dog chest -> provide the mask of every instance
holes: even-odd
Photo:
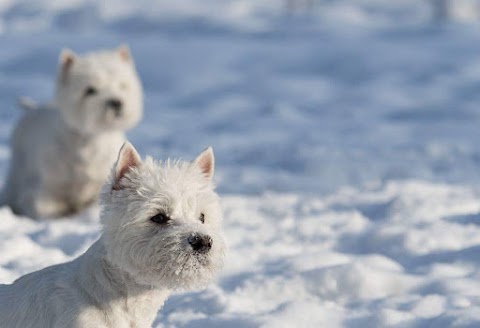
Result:
[[[56,149],[57,156],[63,160],[55,162],[46,173],[43,180],[48,189],[69,204],[72,209],[81,208],[85,205],[95,201],[102,185],[105,181],[115,160],[117,152],[123,139],[116,136],[110,137],[104,136],[95,140],[91,140],[87,143],[67,146],[62,145]]]

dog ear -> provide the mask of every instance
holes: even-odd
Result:
[[[121,44],[116,50],[116,51],[120,57],[120,58],[126,62],[132,62],[132,58],[130,50],[128,45],[124,44]]]
[[[117,161],[115,165],[114,182],[113,180],[112,190],[118,190],[122,189],[122,185],[120,183],[121,180],[129,170],[140,165],[142,162],[140,156],[132,144],[126,141],[120,149]]]
[[[70,69],[74,63],[76,59],[76,56],[74,52],[69,49],[62,49],[62,50],[59,57],[60,75],[65,76],[66,74]]]
[[[213,149],[212,147],[208,147],[208,148],[201,152],[193,162],[193,164],[197,166],[207,179],[210,180],[213,178],[215,162],[214,156]]]

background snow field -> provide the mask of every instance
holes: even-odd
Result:
[[[129,43],[145,88],[145,117],[128,136],[143,156],[192,158],[203,148],[213,144],[216,156],[216,179],[224,204],[226,238],[229,250],[225,268],[216,283],[204,291],[171,296],[160,313],[153,327],[480,327],[480,24],[476,0],[455,0],[444,14],[428,0],[316,0],[314,8],[287,10],[287,1],[247,0],[105,1],[0,1],[0,178],[3,183],[9,158],[8,138],[20,113],[15,104],[17,96],[28,95],[39,101],[51,100],[58,53],[63,46],[81,52]],[[8,208],[0,208],[0,283],[9,283],[25,273],[74,258],[86,250],[100,235],[97,206],[73,220],[38,222],[13,215]]]

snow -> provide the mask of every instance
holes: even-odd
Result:
[[[19,113],[15,104],[17,96],[26,95],[41,101],[51,100],[57,57],[62,46],[79,52],[129,43],[145,88],[145,118],[128,136],[142,154],[190,159],[209,144],[216,150],[216,180],[223,199],[225,232],[229,250],[225,268],[215,284],[203,291],[173,295],[161,310],[153,327],[480,327],[480,117],[479,112],[480,34],[474,0],[453,0],[449,18],[437,21],[430,1],[349,0],[317,1],[314,8],[287,13],[285,1],[207,0],[152,1],[22,1],[0,0],[0,173],[3,182],[9,157],[8,138]],[[99,236],[98,208],[94,207],[76,218],[53,221],[35,221],[13,215],[8,208],[0,208],[0,283],[9,283],[25,273],[74,258],[85,251]]]

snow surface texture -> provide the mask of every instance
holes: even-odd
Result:
[[[142,155],[191,158],[203,148],[213,144],[217,156],[216,179],[224,201],[226,238],[230,247],[225,268],[217,283],[205,291],[172,296],[160,313],[154,327],[480,327],[480,319],[480,69],[480,35],[475,0],[454,0],[447,16],[438,15],[428,0],[358,0],[316,1],[314,8],[286,12],[286,1],[183,0],[158,2],[152,0],[87,2],[77,1],[22,1],[0,0],[0,172],[3,181],[9,154],[7,139],[20,112],[15,107],[16,96],[27,95],[45,102],[52,97],[54,72],[59,51],[64,45],[80,52],[129,42],[146,91],[145,120],[128,135]],[[0,212],[0,282],[7,283],[28,272],[73,258],[85,251],[100,234],[97,207],[72,220],[38,222],[15,216],[5,207]]]

